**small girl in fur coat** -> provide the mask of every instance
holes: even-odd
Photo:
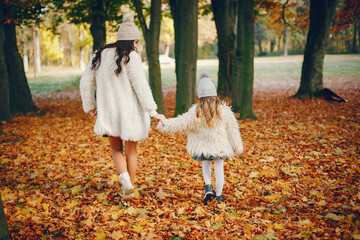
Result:
[[[201,72],[198,90],[199,103],[194,105],[185,113],[175,118],[165,120],[164,126],[160,121],[157,127],[161,132],[168,132],[172,133],[181,132],[187,133],[187,152],[196,160],[202,162],[202,169],[205,185],[204,203],[206,205],[208,201],[215,197],[219,204],[224,200],[222,193],[224,182],[224,160],[236,155],[243,153],[242,139],[240,133],[238,123],[231,109],[225,103],[220,103],[215,86],[212,82],[207,72]],[[211,167],[213,161],[214,163],[214,170],[216,178],[215,184],[216,193],[213,189],[211,182]]]

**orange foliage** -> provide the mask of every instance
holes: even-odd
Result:
[[[203,185],[201,164],[191,159],[185,150],[186,138],[184,134],[167,135],[158,132],[153,124],[148,139],[139,143],[138,150],[139,160],[136,184],[136,198],[125,205],[121,200],[116,170],[112,162],[107,139],[94,135],[92,129],[94,121],[82,111],[81,101],[77,91],[68,91],[35,98],[37,106],[47,113],[43,116],[17,116],[12,122],[4,124],[2,129],[9,137],[1,139],[0,170],[0,191],[12,239],[170,239],[176,236],[183,239],[277,239],[359,239],[360,207],[359,183],[360,173],[359,155],[360,125],[359,121],[360,97],[358,89],[336,89],[337,93],[349,100],[349,103],[327,102],[322,100],[304,101],[288,98],[290,91],[256,91],[254,97],[254,109],[260,121],[248,120],[239,121],[245,149],[243,155],[232,158],[225,163],[225,203],[218,205],[213,201],[207,206],[202,205]],[[168,115],[173,116],[175,103],[175,91],[169,87],[164,95]]]

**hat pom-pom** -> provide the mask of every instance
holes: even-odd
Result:
[[[202,71],[201,73],[200,71],[199,78],[199,79],[206,78],[210,78],[210,74],[207,72],[206,71]]]
[[[124,15],[123,20],[124,24],[126,22],[134,22],[134,16],[130,13],[128,13]]]

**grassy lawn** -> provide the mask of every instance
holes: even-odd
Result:
[[[254,73],[255,83],[278,82],[300,82],[301,72],[303,58],[302,54],[293,56],[259,57],[255,57],[255,68]],[[65,90],[65,89],[78,87],[81,74],[80,70],[66,69],[64,70],[51,68],[45,69],[38,78],[30,77],[28,79],[32,94],[47,93]],[[339,78],[360,81],[360,54],[354,54],[352,55],[326,55],[324,65],[324,79],[335,79]],[[211,59],[209,60],[198,60],[197,67],[197,73],[204,70],[210,73],[214,82],[217,83],[218,59]],[[171,65],[161,64],[162,85],[176,85],[175,65]],[[147,72],[147,66],[143,65],[146,72]]]

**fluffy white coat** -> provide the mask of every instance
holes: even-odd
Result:
[[[243,153],[243,146],[238,123],[233,113],[230,108],[224,104],[220,105],[220,109],[221,119],[216,120],[215,126],[211,128],[208,126],[204,117],[196,118],[196,108],[197,104],[195,104],[185,113],[175,118],[167,119],[164,126],[160,121],[157,127],[161,132],[168,132],[172,133],[181,132],[187,133],[187,152],[192,156],[200,156],[202,153],[206,157],[212,156],[217,157],[230,157]]]
[[[94,70],[91,69],[91,60],[80,80],[80,92],[83,104],[83,108],[86,113],[97,108],[97,118],[94,128],[94,132],[98,135],[103,135],[116,136],[128,141],[139,141],[147,138],[150,127],[150,118],[157,114],[156,110],[157,106],[153,98],[149,85],[142,67],[141,57],[137,52],[133,51],[129,54],[130,60],[126,65],[121,61],[122,70],[118,77],[114,71],[118,68],[115,61],[118,57],[114,48],[103,49],[101,56],[101,63],[98,69]]]

